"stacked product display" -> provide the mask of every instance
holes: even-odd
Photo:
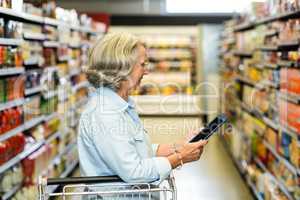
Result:
[[[225,25],[225,29],[222,35],[220,71],[223,82],[222,91],[223,95],[222,107],[233,123],[233,133],[224,136],[237,165],[245,176],[247,182],[258,199],[268,200],[272,199],[295,200],[300,198],[300,124],[299,120],[300,112],[300,72],[299,68],[300,54],[300,34],[299,30],[300,18],[300,1],[268,1],[260,13],[253,13],[249,16],[229,21]]]
[[[21,4],[17,1],[0,1],[0,60],[0,194],[1,200],[12,199],[16,200],[31,199],[37,199],[37,191],[36,184],[39,176],[58,177],[64,177],[69,176],[78,164],[76,145],[76,128],[80,111],[87,98],[88,90],[88,83],[82,71],[83,67],[87,65],[87,53],[92,42],[98,37],[104,34],[105,26],[92,20],[85,15],[79,15],[75,12],[57,8],[54,1],[28,1]]]
[[[195,47],[196,43],[193,35],[177,34],[179,35],[171,34],[160,35],[152,34],[144,34],[140,36],[145,42],[148,49],[149,66],[147,66],[151,72],[149,75],[145,76],[139,89],[134,93],[137,95],[161,95],[184,94],[192,94],[196,83],[196,58]]]

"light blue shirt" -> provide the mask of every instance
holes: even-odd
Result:
[[[128,102],[123,99],[115,92],[111,89],[104,87],[100,87],[91,96],[80,117],[78,133],[78,149],[81,172],[83,176],[101,176],[118,175],[126,182],[135,183],[161,181],[168,177],[172,169],[167,157],[155,157],[158,145],[151,145],[148,135],[145,131],[136,111],[133,101],[129,98]]]

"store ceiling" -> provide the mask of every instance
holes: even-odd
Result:
[[[84,0],[84,4],[82,0],[57,0],[58,6],[69,9],[75,9],[80,12],[88,13],[92,14],[105,13],[111,15],[111,23],[115,25],[163,25],[167,24],[178,25],[190,25],[202,23],[221,23],[226,20],[232,17],[232,15],[228,14],[171,14],[166,12],[166,0]]]

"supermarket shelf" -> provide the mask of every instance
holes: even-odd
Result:
[[[44,117],[44,121],[46,122],[52,120],[54,118],[58,117],[59,116],[57,112],[55,112],[51,113],[51,114]]]
[[[4,164],[0,166],[0,174],[2,173],[11,167],[18,163],[25,158],[41,147],[43,144],[43,142],[37,142],[36,144],[32,145],[30,145],[30,147],[26,149],[22,152]]]
[[[82,88],[90,86],[88,85],[90,84],[86,81],[83,81],[79,83],[72,87],[72,92],[76,92],[78,90]]]
[[[76,142],[72,143],[70,143],[63,151],[53,158],[51,162],[49,164],[47,168],[41,174],[41,175],[45,175],[46,174],[48,169],[52,167],[56,162],[56,161],[61,159],[63,155],[70,151],[70,150],[76,146]],[[77,166],[79,162],[77,159],[76,161],[67,167],[67,169],[58,177],[62,178],[66,178]],[[52,193],[59,187],[57,186],[51,186],[53,187],[48,187],[48,193]]]
[[[289,128],[286,124],[282,124],[282,122],[280,125],[280,129],[288,134],[297,140],[298,140],[298,134],[296,130],[293,130],[290,126]]]
[[[295,167],[287,160],[278,154],[276,150],[272,147],[272,145],[268,143],[268,142],[264,140],[263,143],[267,148],[270,152],[271,151],[274,156],[288,168],[293,174],[297,175],[297,171],[296,167]]]
[[[25,103],[25,99],[23,98],[19,99],[18,99],[3,103],[0,103],[0,111],[4,110],[18,106],[20,106],[24,104]]]
[[[251,29],[255,27],[255,24],[253,23],[245,23],[238,25],[234,27],[234,32],[246,31],[247,30]]]
[[[38,86],[33,88],[27,89],[25,89],[25,96],[26,96],[37,93],[42,91],[42,86]]]
[[[281,86],[279,85],[281,84],[270,81],[263,81],[262,85],[263,83],[263,85],[277,89]]]
[[[15,20],[24,22],[31,22],[39,24],[42,24],[44,20],[43,21],[43,17],[33,15],[22,12],[15,11],[12,9],[6,8],[2,8],[1,6],[0,11],[0,15],[4,17],[8,17]]]
[[[6,8],[2,8],[1,6],[0,11],[0,16],[7,17],[8,17],[11,19],[12,19],[23,22],[30,22],[40,24],[44,24],[48,25],[57,26],[62,25],[60,26],[68,27],[71,29],[79,31],[94,34],[98,34],[102,32],[99,32],[93,30],[93,29],[85,27],[75,26],[70,26],[67,24],[65,22],[50,18],[46,17],[38,16],[22,12],[15,11],[12,9]]]
[[[279,130],[279,125],[272,120],[265,116],[263,116],[263,121],[270,127],[277,131]]]
[[[77,143],[76,142],[72,142],[68,144],[65,148],[59,155],[61,157],[65,154],[67,153],[77,145]]]
[[[69,166],[60,176],[60,178],[65,178],[70,174],[72,173],[70,172],[73,172],[79,163],[78,159],[77,161],[76,161],[70,165]]]
[[[181,61],[188,60],[192,60],[194,59],[193,56],[179,57],[174,57],[176,56],[172,57],[171,55],[167,57],[161,57],[149,56],[149,61],[150,63],[154,63],[164,61]]]
[[[25,71],[26,70],[22,67],[15,67],[11,68],[4,68],[0,69],[0,76],[4,76],[13,75],[23,74]]]
[[[234,28],[234,32],[245,31],[253,28],[259,25],[266,24],[275,21],[279,20],[282,21],[287,20],[292,18],[296,18],[300,17],[300,11],[295,11],[293,12],[289,12],[268,17],[255,21],[257,22],[252,22],[244,23],[240,25],[235,26]]]
[[[260,160],[259,158],[255,157],[254,160],[257,165],[265,172],[268,172],[268,170],[265,166]]]
[[[258,48],[258,50],[265,51],[277,51],[278,49],[278,47],[277,46],[273,46],[269,45],[271,46],[265,45],[267,46],[262,46]]]
[[[79,44],[71,44],[67,45],[71,48],[77,49],[75,48],[80,48],[82,46]]]
[[[28,21],[37,23],[42,24],[44,23],[44,18],[41,16],[31,15],[33,14],[22,13],[22,15],[20,16],[24,17],[22,18]]]
[[[0,38],[0,45],[15,46],[20,46],[23,42],[23,40],[22,39],[6,38]]]
[[[81,44],[83,46],[88,46],[88,47],[92,46],[92,43],[88,41],[82,41]]]
[[[25,32],[23,35],[24,39],[33,40],[45,40],[46,38],[46,36],[44,34],[40,33],[33,33]]]
[[[75,161],[70,165],[69,165],[65,171],[58,177],[62,178],[65,178],[71,174],[76,168],[78,166],[79,162],[77,159],[76,161]],[[54,187],[50,187],[52,188],[48,190],[48,193],[52,193],[56,191],[55,190],[59,187],[57,186],[52,186]]]
[[[288,41],[286,42],[279,42],[278,44],[278,48],[279,50],[284,49],[292,50],[293,49],[298,49],[299,45],[299,41]]]
[[[94,34],[99,34],[100,32],[95,31],[92,29],[88,27],[81,27],[78,29],[82,32]]]
[[[53,73],[51,72],[58,71],[59,70],[58,66],[48,66],[44,68],[44,72],[49,73]]]
[[[290,67],[294,66],[295,63],[291,61],[285,60],[279,60],[277,63],[278,66],[283,67]]]
[[[22,125],[20,126],[15,128],[9,131],[4,134],[0,135],[0,142],[4,141],[9,138],[16,135],[24,130],[24,126]]]
[[[153,72],[148,75],[144,77],[142,81],[142,85],[145,84],[149,84],[147,83],[154,84],[162,85],[165,83],[176,83],[182,85],[190,85],[191,81],[191,77],[190,72],[170,72],[166,73],[158,72]]]
[[[77,128],[75,127],[79,124],[79,120],[77,119],[72,119],[69,125],[71,128]]]
[[[250,179],[249,177],[246,177],[246,181],[250,188],[253,192],[257,200],[264,200],[264,199],[259,193],[256,188],[254,184]]]
[[[11,189],[11,190],[4,194],[1,198],[1,200],[7,200],[11,199],[16,192],[22,188],[23,184],[21,183],[22,184],[18,184]]]
[[[266,37],[271,37],[279,34],[279,31],[275,30],[269,30],[271,31],[267,31],[264,35]]]
[[[56,161],[61,159],[63,155],[70,151],[70,150],[76,146],[76,142],[72,143],[71,143],[66,146],[63,150],[63,151],[56,155],[50,162],[47,168],[41,172],[41,175],[43,175],[47,174],[47,172],[49,169],[50,168],[55,165]]]
[[[268,63],[263,63],[262,65],[267,68],[274,69],[278,69],[279,67],[279,65],[278,64]]]
[[[86,97],[81,99],[72,106],[71,106],[70,110],[71,109],[75,110],[83,106],[88,100],[88,98]]]
[[[279,130],[279,125],[278,127],[277,123],[265,116],[264,115],[262,112],[254,108],[248,108],[250,107],[245,104],[246,103],[241,103],[241,105],[242,109],[249,113],[250,114],[261,120],[267,125],[277,131]]]
[[[60,46],[60,43],[57,41],[44,41],[43,44],[44,47],[51,48],[56,48]]]
[[[254,158],[254,160],[259,167],[271,177],[274,182],[276,182],[276,183],[279,187],[282,192],[287,196],[289,200],[294,200],[294,199],[291,195],[290,193],[282,182],[282,181],[279,180],[271,174],[265,166],[259,159],[260,158]]]
[[[46,139],[45,143],[48,144],[49,144],[54,140],[59,137],[62,133],[59,131],[56,132],[52,134]]]
[[[229,146],[225,139],[226,138],[222,138],[223,143],[225,146],[225,148],[229,155],[235,166],[238,170],[240,174],[240,175],[246,182],[250,188],[253,194],[257,200],[264,200],[262,196],[260,195],[255,186],[249,177],[245,172],[245,170],[248,164],[247,163],[245,160],[239,161],[236,159],[234,157],[231,152],[229,148]],[[235,126],[234,128],[238,131],[239,131]]]
[[[25,63],[23,64],[27,66],[28,65],[35,65],[39,66],[40,64],[40,62],[41,58],[37,56],[33,56],[35,57],[32,57],[26,60],[25,59],[23,63]]]
[[[256,83],[252,81],[247,78],[244,77],[240,75],[237,75],[236,77],[236,81],[237,80],[241,82],[246,83],[246,84],[261,90],[265,88],[265,85],[261,82]]]
[[[37,117],[27,122],[24,122],[26,123],[22,126],[24,126],[24,130],[27,130],[34,127],[42,122],[43,122],[45,117],[43,116],[39,116],[41,117]]]
[[[48,91],[43,94],[43,96],[45,99],[49,99],[54,97],[58,95],[58,91],[56,90],[52,91]]]
[[[294,94],[288,92],[280,91],[279,96],[281,98],[288,101],[298,104],[300,103],[300,95]]]
[[[235,56],[246,57],[252,57],[253,53],[249,51],[246,51],[236,50],[233,52]]]
[[[58,60],[61,62],[68,62],[70,58],[69,56],[61,56],[63,57],[58,57]]]
[[[261,20],[258,20],[256,23],[256,25],[259,25],[268,23],[278,20],[286,20],[288,19],[300,17],[300,11],[295,11],[293,12],[289,12],[281,14],[275,15],[276,16],[267,17]]]
[[[47,17],[45,17],[44,20],[44,22],[46,25],[57,26],[61,25],[62,23],[58,20]]]
[[[68,76],[70,77],[80,74],[81,70],[78,68],[72,68],[69,72]]]

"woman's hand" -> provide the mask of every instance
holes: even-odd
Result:
[[[173,155],[168,156],[169,161],[173,169],[182,164],[182,163],[186,163],[199,160],[201,156],[203,151],[203,147],[207,144],[207,141],[203,140],[200,141],[192,143],[187,143],[177,149],[177,153],[171,154]]]
[[[186,163],[199,160],[203,151],[203,147],[207,144],[207,141],[206,140],[202,140],[194,143],[188,143],[184,145],[180,148],[178,149],[178,153],[181,154],[182,159],[183,163]]]

